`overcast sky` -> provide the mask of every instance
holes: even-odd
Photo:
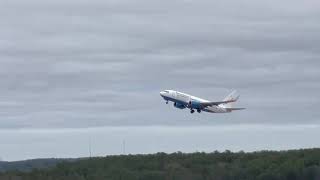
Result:
[[[42,157],[73,157],[84,156],[78,146],[65,146],[69,143],[65,138],[72,134],[73,142],[81,142],[84,135],[93,134],[94,141],[102,147],[98,155],[117,153],[108,149],[116,143],[108,138],[102,139],[95,136],[101,129],[119,134],[124,128],[137,144],[133,153],[142,153],[162,151],[171,152],[177,150],[189,152],[196,150],[212,151],[216,149],[230,148],[235,150],[278,149],[292,147],[280,144],[291,142],[292,136],[283,136],[275,143],[271,140],[261,147],[258,142],[274,133],[273,127],[289,128],[290,132],[312,127],[315,133],[320,131],[320,22],[320,1],[316,0],[303,1],[299,0],[267,0],[263,1],[247,0],[205,0],[201,1],[183,0],[164,0],[160,1],[146,0],[100,0],[31,0],[27,1],[11,0],[0,0],[0,128],[6,140],[0,143],[0,158],[7,160],[12,160]],[[241,96],[238,106],[248,110],[225,114],[214,114],[204,113],[191,115],[188,111],[173,108],[172,104],[166,105],[159,95],[159,90],[174,89],[210,100],[221,100],[233,89],[238,90]],[[220,135],[223,140],[225,134],[229,134],[225,141],[230,144],[240,141],[238,137],[250,137],[255,131],[249,127],[257,127],[264,130],[270,128],[250,146],[241,140],[238,147],[206,145],[209,139],[213,145],[217,143],[212,139],[216,132],[198,134],[204,126],[213,131],[221,127]],[[163,148],[154,144],[151,151],[143,145],[147,144],[139,136],[156,138],[168,132],[168,128],[171,134],[159,138],[169,137],[174,139]],[[296,148],[318,146],[315,134],[301,133],[296,143]],[[196,135],[193,146],[185,146],[179,149],[174,145],[178,142],[187,142]],[[223,132],[224,126],[242,130],[234,134],[230,131]],[[16,147],[25,148],[28,144],[28,152],[22,155]],[[41,150],[52,146],[65,148],[58,150]],[[147,128],[157,128],[158,135]],[[171,133],[173,130],[185,135]],[[204,139],[199,144],[197,139]],[[310,144],[305,144],[306,138]]]

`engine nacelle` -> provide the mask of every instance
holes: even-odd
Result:
[[[192,109],[202,109],[201,103],[197,101],[192,100],[190,101],[189,102],[188,106]]]
[[[181,109],[185,109],[187,107],[185,105],[178,103],[175,102],[174,105],[174,107]]]

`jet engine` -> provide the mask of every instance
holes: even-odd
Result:
[[[175,102],[174,105],[174,107],[181,109],[185,109],[187,107],[185,105],[178,103]]]
[[[197,101],[191,100],[190,102],[189,100],[188,107],[190,107],[192,109],[202,109],[201,103]]]

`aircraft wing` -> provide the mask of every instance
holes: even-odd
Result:
[[[201,106],[204,108],[210,106],[217,106],[221,104],[225,104],[229,103],[234,102],[237,100],[235,99],[226,101],[210,102],[201,102]]]

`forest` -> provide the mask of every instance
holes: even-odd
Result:
[[[176,152],[171,154],[161,153],[145,155],[126,155],[99,157],[90,158],[71,161],[63,161],[52,167],[43,169],[39,168],[28,171],[13,170],[0,173],[0,180],[320,180],[320,149],[303,149],[299,150],[279,151],[263,151],[246,153],[244,152],[232,152],[230,151],[206,153],[201,152],[189,153]]]

